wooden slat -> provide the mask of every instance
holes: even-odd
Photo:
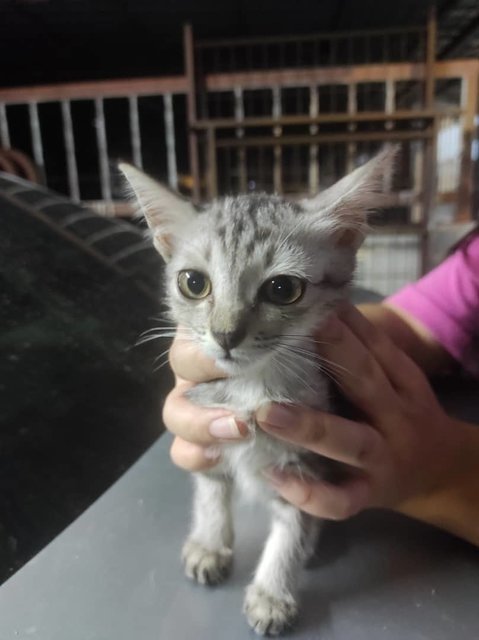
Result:
[[[16,88],[0,89],[0,102],[7,104],[19,104],[34,101],[39,103],[66,100],[74,100],[102,98],[112,98],[127,97],[131,95],[161,95],[166,93],[183,94],[187,93],[187,79],[183,76],[164,76],[166,77],[115,80],[92,82],[69,83],[54,85],[33,86]]]
[[[377,30],[356,30],[328,32],[304,35],[266,36],[246,38],[226,39],[208,39],[200,40],[195,44],[196,48],[211,48],[235,46],[245,46],[269,44],[280,44],[290,42],[313,42],[317,40],[333,40],[358,37],[362,38],[374,36],[397,35],[408,33],[420,33],[424,31],[423,27],[394,27]]]
[[[354,141],[384,141],[428,139],[432,134],[430,129],[422,131],[391,131],[369,132],[353,132],[322,134],[313,136],[309,135],[285,135],[280,138],[261,136],[239,139],[241,140],[231,138],[225,139],[220,139],[216,141],[217,148],[234,148],[243,146],[248,147],[265,147],[278,145],[285,146],[306,146],[317,143],[336,143]]]
[[[242,127],[257,127],[294,126],[320,124],[329,124],[357,122],[381,122],[393,120],[432,120],[439,115],[444,116],[457,117],[463,113],[461,109],[453,108],[439,112],[432,110],[423,110],[397,111],[390,114],[382,112],[339,113],[327,114],[320,114],[316,116],[298,115],[282,116],[278,118],[262,117],[245,118],[242,122]],[[198,129],[226,129],[233,128],[238,125],[232,117],[222,119],[208,119],[197,121],[193,126]]]
[[[276,86],[287,87],[309,86],[313,84],[343,84],[367,82],[384,82],[389,79],[396,81],[417,80],[423,80],[425,76],[425,63],[393,63],[379,64],[340,66],[313,68],[296,68],[290,69],[212,74],[206,75],[205,82],[206,89],[214,91],[233,90],[234,86],[240,86],[244,89],[256,89]],[[471,72],[479,72],[479,61],[475,60],[465,59],[464,60],[442,61],[434,63],[434,77],[439,78],[446,78],[459,77]]]
[[[391,63],[304,69],[289,69],[278,71],[262,71],[235,73],[209,74],[206,78],[206,89],[211,90],[234,90],[234,86],[240,86],[244,89],[278,86],[309,86],[313,84],[330,83],[347,84],[351,82],[368,82],[392,80],[420,80],[424,78],[424,63]],[[188,76],[165,76],[153,78],[132,78],[128,79],[8,88],[0,89],[0,102],[7,104],[20,104],[35,101],[39,103],[66,100],[91,100],[97,97],[106,98],[116,98],[134,95],[138,96],[172,94],[186,94],[188,90]],[[479,74],[479,61],[472,59],[457,59],[457,60],[435,61],[434,74],[436,78],[459,78],[474,72]]]

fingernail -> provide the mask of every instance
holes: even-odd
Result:
[[[234,416],[223,416],[212,421],[209,426],[209,432],[211,436],[223,439],[237,439],[242,438],[246,435],[244,427],[248,431],[247,427],[244,423],[235,420]]]
[[[275,428],[280,428],[282,429],[290,427],[294,423],[295,415],[295,408],[284,405],[274,404],[267,404],[260,407],[256,414],[256,418],[257,422]]]
[[[221,448],[221,447],[213,445],[212,446],[206,447],[204,450],[204,457],[208,459],[209,460],[216,460],[220,458],[222,453]]]

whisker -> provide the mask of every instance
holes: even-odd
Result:
[[[307,352],[302,353],[289,345],[285,344],[280,346],[286,350],[289,354],[293,354],[302,359],[310,365],[312,365],[315,369],[328,377],[338,386],[344,390],[344,387],[341,382],[337,377],[338,372],[331,369],[331,366],[336,365],[333,362],[317,357],[317,354],[311,354]],[[311,359],[311,355],[316,356]]]
[[[342,365],[336,363],[313,351],[308,350],[304,347],[294,345],[290,345],[286,343],[281,346],[284,346],[294,353],[295,352],[301,353],[308,356],[312,360],[316,360],[323,363],[327,363],[329,365],[347,373],[354,377],[358,377],[348,369]]]
[[[168,348],[159,355],[155,357],[154,361],[153,362],[155,363],[162,358],[167,354],[169,354],[169,348]]]

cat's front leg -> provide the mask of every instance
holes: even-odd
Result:
[[[202,584],[214,585],[222,582],[226,577],[231,567],[233,556],[233,529],[231,507],[231,498],[232,482],[227,476],[201,473],[194,474],[195,491],[193,505],[193,519],[191,531],[182,549],[182,558],[187,576]]]
[[[297,615],[296,591],[299,573],[311,550],[311,541],[319,531],[319,522],[279,499],[275,499],[272,504],[272,526],[252,583],[247,587],[244,608],[250,626],[260,635],[278,635],[293,623]]]

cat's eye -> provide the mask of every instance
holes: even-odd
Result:
[[[261,286],[260,293],[261,298],[266,301],[276,305],[288,305],[298,301],[304,293],[305,285],[304,281],[294,276],[279,275],[267,281]]]
[[[206,275],[198,271],[192,270],[185,270],[180,272],[179,272],[177,281],[180,292],[186,297],[190,299],[199,300],[207,297],[211,292],[211,281]]]

